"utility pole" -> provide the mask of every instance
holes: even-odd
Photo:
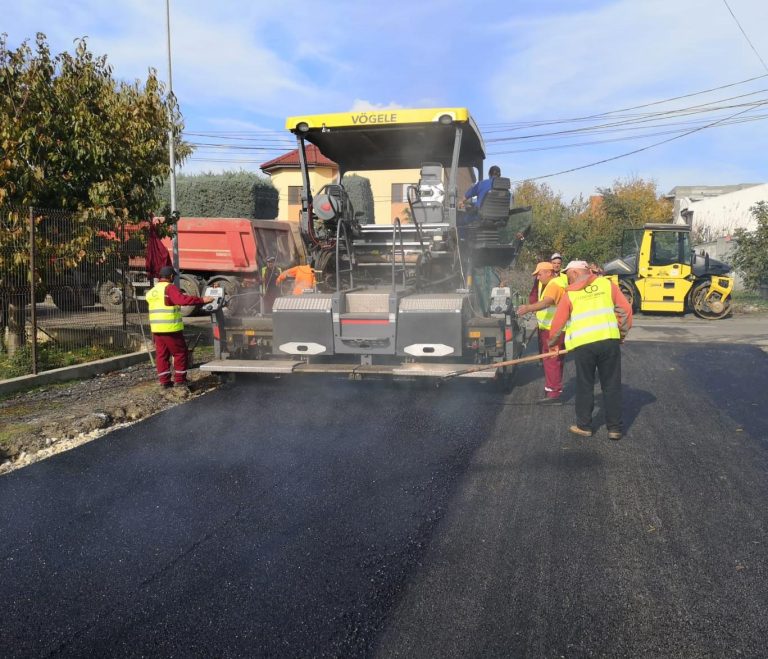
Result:
[[[166,0],[167,55],[168,61],[168,86],[169,150],[170,172],[170,204],[171,216],[175,218],[177,211],[176,198],[175,151],[173,123],[173,114],[171,102],[173,99],[172,72],[171,45],[170,16],[170,0]],[[174,280],[174,284],[178,287],[180,284],[179,267],[178,227],[176,223],[173,228],[172,233],[172,260],[175,273]]]

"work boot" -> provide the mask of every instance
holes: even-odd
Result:
[[[560,406],[563,404],[559,397],[544,397],[544,398],[537,400],[537,404],[545,406]]]
[[[170,389],[174,386],[172,382],[161,382],[160,385],[161,389],[166,390]]]
[[[570,432],[579,436],[587,438],[593,436],[593,431],[588,428],[583,428],[575,424],[569,427]]]
[[[620,431],[609,431],[608,434],[608,438],[611,440],[617,441],[621,439],[622,437],[622,432]]]

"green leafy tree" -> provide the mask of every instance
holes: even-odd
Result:
[[[733,233],[737,243],[732,253],[731,261],[742,276],[745,286],[756,291],[760,286],[768,285],[768,202],[761,201],[750,209],[757,222],[757,229],[749,232],[745,229],[738,229]]]
[[[655,182],[636,177],[628,180],[616,180],[611,188],[598,188],[600,197],[594,198],[588,208],[575,219],[569,238],[573,253],[584,259],[598,263],[603,263],[617,257],[623,230],[642,227],[646,223],[666,223],[672,220],[672,202],[659,194]]]
[[[88,49],[85,39],[77,40],[74,52],[52,55],[44,34],[38,33],[33,46],[26,40],[15,50],[8,48],[7,35],[0,35],[0,206],[5,209],[0,236],[0,278],[1,290],[8,291],[10,282],[26,281],[27,255],[14,250],[20,232],[28,231],[28,207],[71,211],[66,216],[37,211],[34,217],[41,263],[54,263],[60,271],[74,268],[93,255],[99,233],[114,230],[122,219],[143,217],[154,206],[157,188],[168,175],[168,129],[175,135],[177,157],[181,163],[192,151],[179,137],[184,126],[174,99],[165,92],[152,69],[145,82],[116,82],[106,56],[95,56]]]
[[[530,206],[532,214],[531,229],[525,241],[525,254],[519,263],[527,268],[535,262],[549,257],[552,252],[557,251],[561,252],[566,251],[571,231],[571,222],[574,216],[581,208],[582,203],[580,199],[575,200],[569,204],[564,201],[561,194],[554,192],[548,184],[524,181],[513,190],[514,206],[519,207]]]
[[[5,35],[0,36],[0,150],[0,203],[77,211],[84,214],[108,212],[128,218],[144,215],[154,205],[156,189],[168,175],[168,133],[171,123],[176,139],[176,153],[180,163],[192,152],[188,144],[178,140],[184,125],[173,97],[167,97],[154,71],[150,70],[145,84],[114,81],[106,56],[95,56],[88,50],[85,38],[77,41],[74,54],[65,52],[52,57],[45,35],[37,34],[34,51],[27,41],[15,50],[8,49]]]

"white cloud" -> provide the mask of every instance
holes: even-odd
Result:
[[[352,112],[359,112],[381,110],[403,109],[403,106],[392,101],[387,104],[377,103],[362,99],[355,99],[349,111]]]

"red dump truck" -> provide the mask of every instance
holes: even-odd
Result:
[[[240,218],[181,218],[177,223],[179,253],[180,287],[187,294],[200,296],[208,285],[216,285],[224,289],[230,301],[228,307],[232,314],[258,312],[260,302],[259,273],[268,256],[275,256],[278,265],[282,267],[305,262],[304,248],[295,223],[275,220],[255,220]],[[99,301],[107,310],[118,311],[122,309],[124,294],[131,305],[133,299],[142,300],[152,284],[146,275],[144,254],[129,259],[126,291],[123,290],[122,272],[118,271],[114,281],[101,282],[98,293]],[[194,313],[195,307],[182,307],[182,314],[187,315]],[[171,238],[165,238],[163,242],[170,252],[172,248]]]

